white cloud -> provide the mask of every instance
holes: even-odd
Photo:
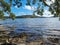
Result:
[[[47,10],[44,10],[43,15],[43,17],[51,17],[55,15],[51,14],[51,12]],[[35,14],[37,16],[41,16],[36,13]]]
[[[15,8],[18,8],[16,5]]]
[[[46,3],[46,4],[50,5],[54,3],[56,1],[54,0],[50,0],[52,1],[47,0]]]
[[[36,10],[36,7],[32,6],[25,6],[22,8],[29,10]]]
[[[52,0],[53,4],[55,1],[56,0]]]
[[[53,3],[49,1],[48,1],[45,2],[49,5]]]
[[[15,7],[16,9],[20,9],[16,6]]]
[[[54,15],[52,14],[51,13],[51,12],[47,10],[45,10],[43,14],[43,17],[52,17]]]

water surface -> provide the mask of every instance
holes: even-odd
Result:
[[[13,20],[9,19],[5,20],[0,20],[0,24],[7,25],[5,24],[14,25],[18,28],[21,28],[26,29],[31,28],[32,30],[32,28],[40,30],[38,29],[60,29],[60,22],[58,18],[58,17],[54,18],[20,18]]]

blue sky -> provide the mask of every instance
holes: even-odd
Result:
[[[37,6],[37,4],[30,6],[24,4],[26,4],[26,0],[22,0],[21,2],[23,3],[22,7],[18,8],[16,7],[18,6],[12,6],[11,8],[11,12],[13,12],[16,16],[27,15],[32,15],[33,11],[36,10]],[[44,16],[48,16],[48,12],[50,15],[50,12],[46,10],[48,10],[48,7],[46,7],[44,9],[46,14],[47,12],[47,15],[44,14]],[[8,0],[4,0],[7,1],[8,3]],[[48,0],[47,5],[49,2]],[[50,5],[50,4],[49,3],[49,5]],[[7,15],[7,14],[6,13],[6,15]]]
[[[13,7],[11,8],[13,13],[15,13],[15,15],[27,15],[25,14],[29,15],[33,15],[32,14],[35,9],[33,9],[37,7],[37,5],[32,6],[32,9],[31,6],[27,6],[26,4],[26,0],[23,0],[21,1],[23,5],[19,8],[18,9],[16,5],[15,7],[11,6]]]
[[[21,3],[22,1],[22,5],[19,9],[17,6],[12,6],[11,8],[11,12],[12,12],[17,16],[24,15],[28,14],[26,15],[30,14],[30,16],[33,12],[34,11],[26,8],[31,8],[31,7],[24,5],[26,4],[26,0],[22,0]],[[8,2],[8,0],[4,0],[7,2]],[[8,16],[8,14],[5,15]]]

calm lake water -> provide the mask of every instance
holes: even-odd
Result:
[[[28,29],[28,28],[36,30],[40,30],[41,28],[41,30],[46,29],[60,29],[60,22],[58,17],[54,18],[20,18],[13,20],[9,19],[5,20],[0,20],[0,24],[7,25],[14,25],[18,28],[23,29]]]
[[[54,17],[56,18],[19,18],[14,20],[8,19],[4,20],[0,20],[0,24],[12,26],[12,25],[16,26],[15,30],[18,32],[24,31],[29,32],[31,32],[40,33],[41,29],[43,31],[50,29],[54,29],[58,30],[56,29],[60,30],[60,22],[58,17]],[[60,31],[59,33],[57,31],[53,32],[54,31],[50,32],[51,34],[54,33],[56,34],[57,32],[58,34],[56,35],[60,34]],[[45,31],[44,33],[46,33]]]

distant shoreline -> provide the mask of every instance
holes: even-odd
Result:
[[[23,15],[21,16],[17,16],[14,18],[55,18],[53,17],[42,17],[31,15]],[[5,16],[5,18],[11,18],[9,16]]]

